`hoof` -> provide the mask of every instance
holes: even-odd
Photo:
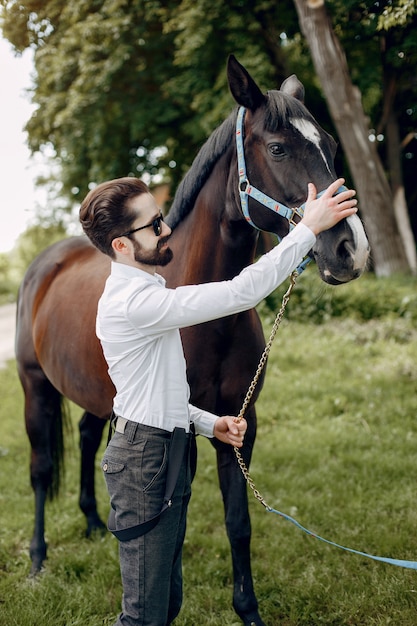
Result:
[[[248,616],[243,617],[243,615],[241,618],[243,622],[244,626],[266,626],[266,625],[259,615],[260,614],[256,612],[255,614],[252,614]]]
[[[32,544],[30,547],[30,558],[32,563],[30,572],[29,577],[33,578],[40,574],[44,568],[43,566],[44,562],[47,558],[47,544],[43,541],[40,546],[34,547]]]
[[[46,555],[43,559],[32,558],[32,563],[29,575],[30,580],[35,578],[43,572],[45,571],[44,562],[45,558],[46,559]]]
[[[86,537],[89,538],[93,537],[95,534],[99,534],[103,535],[106,531],[106,526],[99,517],[98,515],[94,515],[88,520],[86,532]]]

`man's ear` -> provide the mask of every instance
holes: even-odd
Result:
[[[111,244],[113,249],[116,253],[116,254],[120,254],[124,255],[128,253],[129,249],[128,245],[125,240],[121,237],[115,237],[117,238],[113,239]]]

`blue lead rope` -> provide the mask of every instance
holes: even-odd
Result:
[[[279,511],[269,506],[259,491],[250,475],[242,456],[238,448],[234,446],[237,462],[248,485],[251,489],[255,497],[265,508],[267,512],[272,512],[290,522],[305,533],[327,544],[351,553],[356,554],[377,561],[382,562],[400,567],[417,570],[417,561],[413,561],[377,556],[364,552],[343,546],[335,542],[326,539],[304,527],[299,522],[289,515]],[[236,419],[240,421],[243,417],[259,378],[261,372],[266,363],[273,341],[283,316],[292,291],[295,285],[297,277],[304,267],[299,267],[291,276],[291,283],[287,291],[283,296],[282,303],[280,310],[276,317],[270,336],[260,360],[256,373],[247,392],[241,409]]]
[[[266,511],[274,513],[290,522],[305,533],[327,544],[358,555],[378,561],[405,568],[417,570],[417,561],[411,561],[377,556],[343,546],[339,544],[324,538],[309,530],[303,526],[296,520],[292,517],[273,508],[265,504]]]
[[[247,175],[244,153],[244,140],[243,142],[245,107],[240,107],[238,112],[236,126],[236,141],[239,181],[239,191],[243,215],[249,224],[259,230],[251,218],[249,212],[249,197],[253,198],[266,207],[289,221],[289,230],[295,227],[295,216],[302,218],[304,213],[305,203],[298,208],[292,209],[268,196],[250,184]],[[410,569],[417,570],[417,562],[376,556],[346,547],[323,538],[304,527],[292,517],[274,509],[265,502],[255,486],[251,478],[238,448],[234,448],[239,465],[245,478],[252,489],[256,498],[262,503],[268,512],[272,512],[285,519],[307,534],[325,543],[349,552],[378,561]],[[283,300],[283,304],[275,322],[270,339],[261,358],[256,375],[247,393],[241,410],[237,419],[242,418],[247,407],[260,373],[265,364],[268,353],[293,287],[295,283],[295,278],[303,272],[311,259],[307,256],[297,268],[293,274],[293,281]],[[338,189],[337,194],[347,189],[343,186]],[[325,192],[321,191],[317,196],[318,198]]]

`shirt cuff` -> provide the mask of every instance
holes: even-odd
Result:
[[[218,417],[218,416],[197,407],[193,405],[189,404],[190,418],[194,425],[195,429],[195,433],[210,438],[214,438],[214,425]]]

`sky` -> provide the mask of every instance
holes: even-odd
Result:
[[[16,57],[10,44],[0,37],[0,83],[2,87],[0,102],[0,253],[11,251],[19,235],[28,227],[33,216],[36,203],[42,202],[42,193],[35,190],[34,180],[40,168],[30,157],[30,153],[26,143],[26,134],[23,130],[33,111],[29,96],[24,92],[31,86],[32,60],[31,52],[27,51],[21,56]]]

